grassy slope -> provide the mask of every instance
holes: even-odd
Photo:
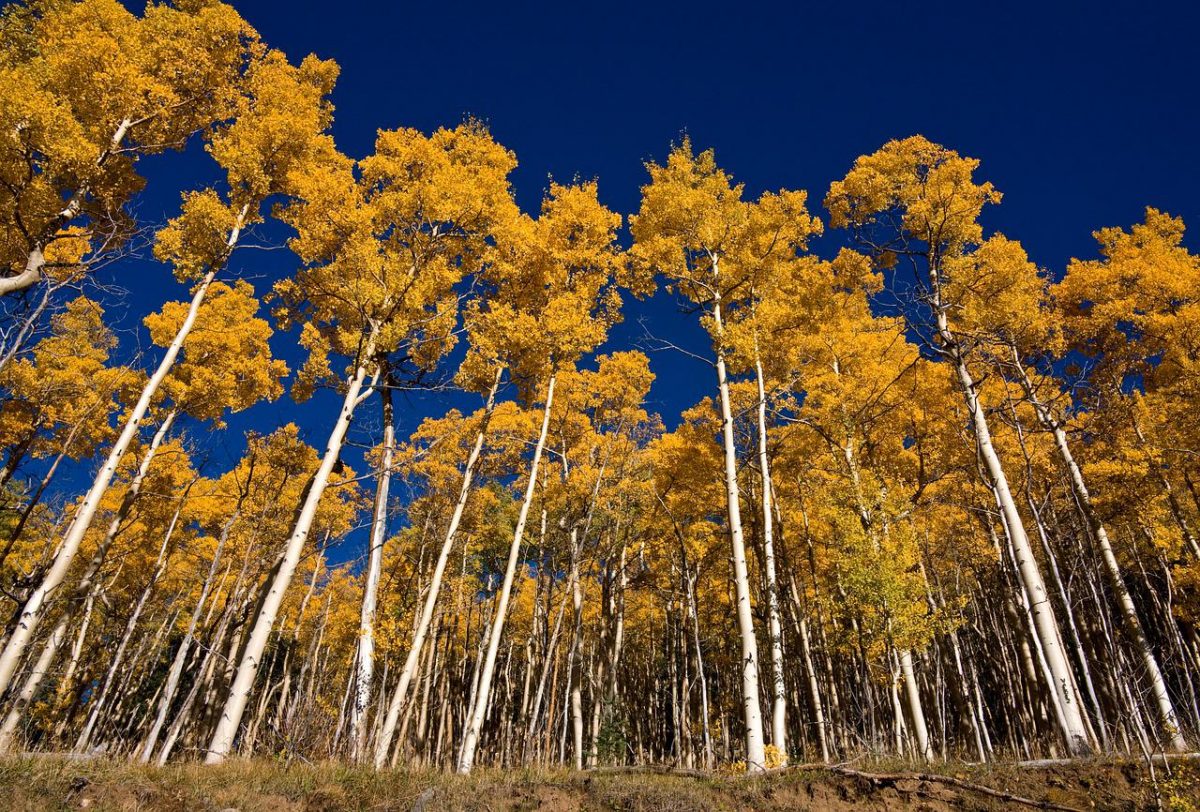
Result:
[[[266,761],[234,762],[214,768],[196,764],[172,765],[162,769],[138,768],[106,761],[76,761],[48,758],[0,760],[0,809],[41,810],[87,809],[198,812],[277,810],[527,810],[683,810],[866,809],[985,810],[1014,808],[1012,804],[945,784],[910,779],[878,783],[817,769],[791,770],[764,778],[698,777],[653,773],[481,772],[469,778],[431,772],[384,772],[333,765],[284,765]],[[1041,768],[942,766],[943,774],[1038,800],[1083,809],[1153,809],[1153,795],[1143,766],[1100,762]],[[1200,768],[1191,764],[1175,767],[1175,777],[1160,785],[1165,808],[1192,811],[1200,807],[1186,805],[1200,795]],[[854,765],[863,772],[885,772],[897,765]]]

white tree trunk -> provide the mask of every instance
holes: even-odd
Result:
[[[992,443],[990,428],[973,378],[956,335],[951,331],[947,314],[948,305],[942,301],[940,278],[935,266],[930,267],[930,285],[934,299],[932,303],[942,350],[952,363],[967,407],[980,456],[983,460],[1008,531],[1019,575],[1028,596],[1030,612],[1036,628],[1051,681],[1050,689],[1061,707],[1061,728],[1068,750],[1073,755],[1087,754],[1091,750],[1081,705],[1074,684],[1074,679],[1064,652],[1058,623],[1021,517],[1011,493],[1007,477]]]
[[[1120,566],[1113,549],[1105,526],[1096,511],[1081,471],[1071,451],[1066,433],[1061,424],[1051,415],[1048,407],[1038,399],[1019,358],[1015,356],[1014,360],[1021,375],[1025,389],[1042,423],[1053,435],[1059,456],[1068,472],[1070,481],[1078,503],[1096,540],[1106,572],[1129,637],[1145,670],[1156,706],[1163,735],[1169,740],[1171,749],[1182,752],[1187,749],[1187,742],[1182,734],[1177,714],[1164,679],[1161,668],[1148,640],[1130,593],[1124,582]]]
[[[142,613],[158,581],[167,567],[169,546],[188,495],[185,491],[172,517],[160,548],[150,580],[142,592],[127,622],[126,627],[107,671],[101,688],[94,693],[87,721],[74,746],[74,752],[80,753],[85,752],[100,716],[107,708],[111,695],[111,691],[119,669],[123,662],[125,653],[136,629]]]
[[[918,686],[915,676],[911,650],[904,649],[899,652],[899,663],[906,691],[906,697],[912,722],[918,750],[920,757],[926,761],[933,761],[933,753]]]
[[[213,267],[203,278],[194,293],[186,316],[154,373],[147,382],[137,402],[128,415],[122,431],[70,524],[52,564],[41,583],[30,595],[22,609],[19,621],[0,656],[0,696],[7,691],[19,662],[44,614],[46,604],[51,595],[64,581],[102,499],[118,469],[120,461],[137,434],[157,391],[169,373],[187,337],[195,323],[199,310],[218,269]],[[236,245],[248,208],[244,206],[227,240],[229,251]]]
[[[527,486],[510,547],[505,574],[491,626],[487,652],[481,668],[478,691],[467,718],[467,723],[456,769],[459,774],[469,774],[473,766],[481,729],[487,712],[493,672],[502,633],[528,515],[535,494],[539,464],[546,444],[556,380],[556,374],[551,374],[548,382],[541,428],[532,459]]]
[[[771,653],[772,671],[772,741],[782,762],[779,766],[787,763],[788,754],[787,735],[787,696],[784,672],[782,636],[774,544],[774,531],[773,492],[768,455],[765,384],[761,360],[756,358],[756,377],[758,392],[758,450],[762,492],[761,497],[763,546],[768,616],[768,630]]]
[[[374,630],[379,583],[381,577],[383,550],[387,532],[387,504],[395,444],[394,423],[391,394],[384,375],[384,384],[381,397],[384,438],[377,483],[369,545],[369,558],[361,608],[359,637],[356,661],[356,680],[354,701],[351,710],[351,750],[355,762],[362,760],[366,747],[368,710],[373,692],[374,654],[375,649]]]
[[[66,636],[72,613],[68,611],[60,620],[43,649],[38,660],[32,667],[20,692],[13,702],[0,727],[0,754],[11,752],[15,741],[17,731],[25,710],[32,701]]]
[[[582,609],[583,599],[580,579],[579,558],[582,552],[577,540],[577,530],[573,527],[570,534],[572,582],[571,588],[574,620],[573,642],[569,664],[571,683],[570,702],[574,768],[578,771],[583,770],[583,737],[584,729],[582,700],[583,616]]]
[[[721,345],[723,329],[720,299],[713,302],[712,312],[717,332],[716,367],[721,409],[725,480],[736,602],[736,612],[741,645],[742,696],[746,743],[746,772],[759,772],[765,769],[765,748],[759,696],[758,653],[752,613],[750,586],[740,511],[736,452],[732,411],[727,376],[724,350]]]
[[[333,428],[321,463],[313,479],[277,572],[255,621],[230,688],[228,697],[212,737],[205,760],[209,764],[221,763],[230,754],[247,705],[264,652],[287,588],[291,581],[307,540],[319,503],[340,453],[367,374],[367,359],[373,358],[375,337],[373,334],[347,383],[347,390],[339,417]]]
[[[709,702],[704,662],[702,651],[699,619],[695,591],[695,584],[698,574],[689,574],[686,570],[686,560],[684,576],[687,588],[687,600],[696,661],[696,672],[700,687],[702,736],[704,765],[705,769],[712,769],[714,762],[713,744],[711,731]]]
[[[475,467],[481,454],[503,371],[501,366],[497,371],[486,402],[483,420],[466,462],[459,494],[432,576],[403,669],[391,698],[381,732],[376,743],[374,762],[376,769],[380,769],[386,764],[401,712],[407,699],[407,693],[417,666],[436,606],[445,570],[470,493]]]
[[[798,624],[802,653],[804,661],[810,700],[812,704],[814,717],[813,723],[817,731],[818,742],[821,752],[822,761],[827,763],[830,759],[830,754],[823,703],[820,693],[818,678],[813,660],[806,616],[800,615]]]
[[[187,631],[181,641],[174,657],[165,683],[158,700],[158,708],[154,722],[143,743],[138,759],[141,764],[149,763],[164,725],[172,703],[175,697],[199,619],[200,614],[212,589],[225,544],[232,526],[240,516],[242,499],[239,499],[238,505],[231,517],[224,523],[213,556],[207,576],[192,612]]]

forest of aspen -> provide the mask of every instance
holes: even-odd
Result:
[[[0,747],[3,758],[101,759],[141,766],[250,760],[436,771],[662,769],[720,774],[777,773],[791,765],[1006,763],[1126,758],[1164,781],[1173,756],[1200,748],[1200,259],[1186,248],[1181,218],[1148,206],[1137,222],[1095,224],[1093,250],[1061,267],[1039,267],[1019,241],[980,222],[1004,200],[978,158],[915,134],[846,157],[829,189],[780,189],[752,198],[715,151],[687,137],[649,147],[636,211],[613,211],[599,201],[599,178],[546,183],[538,210],[522,210],[509,181],[519,159],[474,118],[434,130],[380,129],[371,155],[345,155],[331,137],[336,63],[275,50],[232,7],[216,0],[172,0],[133,11],[116,0],[28,0],[4,7],[0,22]],[[674,318],[705,331],[702,351],[674,345],[663,325],[648,324],[645,341],[612,342],[624,308],[659,291],[675,297]],[[144,219],[137,203],[148,188],[174,182],[159,155],[183,151],[206,165],[206,184],[185,190],[167,220]],[[711,394],[665,420],[648,405],[657,369],[688,363]],[[246,431],[228,427],[235,415],[280,398],[298,403],[305,421]],[[153,312],[129,312],[151,273],[176,293]],[[254,271],[266,248],[288,271],[277,281]]]

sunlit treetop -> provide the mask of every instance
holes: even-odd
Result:
[[[979,163],[917,135],[905,139],[890,141],[875,153],[858,158],[845,178],[832,184],[824,202],[834,228],[854,227],[876,252],[881,267],[892,267],[897,253],[930,251],[935,256],[954,256],[982,242],[982,230],[978,218],[985,204],[1000,202],[1001,196],[989,182],[978,183],[973,177]]]
[[[212,269],[220,269],[228,257],[230,232],[262,220],[262,204],[273,196],[301,194],[312,163],[336,161],[336,151],[326,131],[331,124],[332,108],[327,99],[338,73],[336,64],[309,56],[297,67],[290,65],[283,54],[273,50],[252,65],[246,80],[244,94],[238,98],[233,119],[214,133],[208,150],[226,173],[224,190],[208,189],[183,194],[182,212],[156,235],[155,254],[160,260],[172,263],[180,280],[196,280]]]
[[[1146,208],[1144,221],[1127,229],[1105,228],[1095,232],[1101,257],[1093,260],[1072,260],[1062,281],[1054,290],[1054,296],[1063,313],[1074,344],[1092,353],[1114,356],[1130,363],[1130,354],[1143,358],[1172,350],[1187,322],[1194,324],[1200,303],[1200,256],[1194,255],[1183,245],[1184,221],[1153,208]]]
[[[825,200],[833,226],[850,228],[857,244],[868,252],[876,269],[912,274],[911,281],[894,278],[894,293],[902,302],[916,292],[932,325],[943,319],[964,351],[984,347],[1001,359],[1015,349],[1022,358],[1054,356],[1061,350],[1059,334],[1047,292],[1047,279],[1029,259],[1021,244],[998,233],[986,238],[979,219],[985,205],[999,202],[1000,195],[991,184],[974,178],[979,162],[917,136],[886,143],[878,152],[858,158],[844,179],[833,183]]]
[[[643,405],[655,378],[647,356],[640,351],[623,351],[597,356],[597,370],[581,370],[570,376],[572,380],[563,387],[562,405],[586,413],[592,425],[597,431],[631,429],[649,419]]]
[[[375,154],[355,166],[344,157],[312,164],[296,181],[297,202],[286,210],[285,217],[299,233],[290,245],[306,265],[293,279],[283,281],[275,288],[284,306],[277,311],[285,325],[304,323],[301,341],[312,353],[298,384],[300,396],[331,375],[328,353],[358,358],[371,344],[373,353],[399,353],[418,368],[429,369],[454,345],[459,295],[455,288],[463,278],[477,272],[488,256],[490,238],[499,224],[516,216],[507,179],[516,161],[479,123],[470,122],[426,136],[414,130],[380,131]]]
[[[621,217],[599,203],[595,181],[568,185],[552,184],[537,218],[522,216],[508,220],[498,234],[495,258],[484,271],[484,283],[489,292],[474,301],[466,316],[472,344],[461,375],[466,380],[481,381],[491,377],[488,373],[497,363],[510,367],[515,377],[526,384],[572,364],[603,342],[611,326],[621,319],[621,287],[643,296],[652,289],[651,277],[625,264],[615,240]]]
[[[712,149],[695,154],[688,139],[671,151],[665,165],[646,164],[652,181],[643,187],[639,214],[630,218],[635,245],[631,252],[634,264],[665,274],[672,286],[690,300],[707,307],[719,301],[724,321],[737,318],[735,311],[744,307],[746,322],[744,357],[753,360],[755,335],[772,327],[753,322],[760,308],[793,279],[809,269],[802,256],[811,237],[822,232],[822,224],[807,211],[807,194],[802,191],[765,192],[756,202],[742,200],[743,187],[717,165]],[[706,328],[717,337],[716,325],[706,320]],[[805,287],[792,285],[793,291]]]
[[[0,51],[0,69],[21,69],[36,77],[43,88],[65,102],[89,138],[97,145],[106,146],[117,125],[124,119],[134,124],[129,143],[154,149],[177,145],[179,139],[229,115],[243,69],[263,50],[256,33],[230,5],[212,0],[197,0],[149,4],[140,18],[116,0],[36,0],[7,8],[3,18],[4,47]]]
[[[133,166],[138,156],[184,146],[190,135],[234,114],[245,68],[263,51],[256,34],[229,5],[201,0],[149,5],[141,18],[114,0],[37,0],[6,7],[0,19],[0,179],[0,212],[4,213],[0,247],[3,263],[16,275],[26,268],[30,253],[44,252],[58,239],[65,204],[78,205],[96,250],[124,238],[132,227],[124,204],[143,185]]]
[[[998,343],[1004,347],[1016,347],[1023,356],[1057,353],[1060,349],[1061,332],[1050,306],[1048,291],[1049,281],[1030,260],[1021,243],[996,233],[969,254],[946,259],[942,274],[946,299],[956,303],[955,323],[958,330],[970,334],[978,341]],[[992,350],[1003,356],[1003,349]]]

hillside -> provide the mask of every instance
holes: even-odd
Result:
[[[139,810],[143,812],[262,812],[280,810],[333,812],[343,810],[574,810],[650,810],[657,812],[696,810],[872,810],[917,809],[923,810],[1070,809],[1133,810],[1157,808],[1145,765],[1108,761],[1014,765],[942,765],[937,773],[920,776],[894,764],[854,765],[837,772],[817,767],[802,767],[757,778],[717,774],[607,771],[583,773],[482,770],[467,778],[436,772],[381,772],[334,765],[287,765],[265,761],[233,761],[215,768],[187,763],[160,768],[134,768],[110,762],[35,758],[0,762],[0,808],[7,810]],[[1194,810],[1200,793],[1200,770],[1195,763],[1176,763],[1170,777],[1157,770],[1162,808],[1179,812]]]

